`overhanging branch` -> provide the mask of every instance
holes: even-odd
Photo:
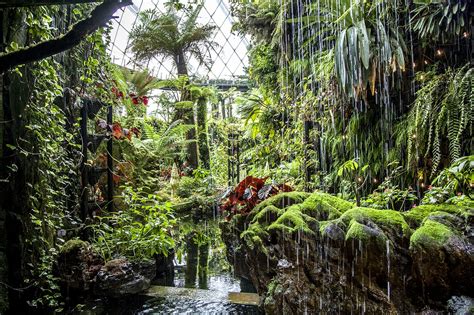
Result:
[[[102,4],[98,5],[91,13],[89,17],[77,23],[65,34],[57,38],[39,43],[33,46],[27,47],[13,52],[0,55],[0,74],[1,74],[17,66],[40,60],[54,55],[74,47],[88,36],[107,23],[113,16],[116,11],[121,8],[132,4],[131,0],[105,0]]]

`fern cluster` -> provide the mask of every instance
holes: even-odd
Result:
[[[464,148],[472,146],[469,135],[471,137],[474,118],[474,68],[467,65],[458,69],[449,69],[439,75],[434,71],[418,73],[417,78],[421,83],[421,88],[417,91],[415,101],[411,110],[408,114],[407,119],[401,123],[405,128],[406,132],[405,137],[408,144],[408,164],[410,168],[415,168],[419,157],[432,158],[432,173],[436,172],[444,158],[454,160],[460,157]],[[468,139],[468,143],[463,143],[464,139]]]

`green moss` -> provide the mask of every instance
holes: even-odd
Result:
[[[255,216],[252,220],[252,222],[258,222],[267,221],[268,216],[273,213],[274,214],[278,216],[285,211],[273,205],[269,205],[255,215]]]
[[[308,215],[304,214],[302,210],[303,208],[301,205],[297,204],[289,207],[279,216],[277,220],[268,227],[269,230],[284,230],[290,233],[300,230],[306,232],[310,233],[314,233],[309,227],[308,223],[312,222],[316,223],[318,221]]]
[[[419,247],[440,247],[447,242],[448,238],[455,236],[454,232],[444,224],[434,221],[428,219],[424,221],[423,225],[414,232],[410,239],[410,247],[411,249]]]
[[[360,223],[353,219],[350,221],[349,228],[346,234],[346,240],[355,239],[367,242],[374,240],[378,242],[382,245],[384,245],[387,239],[386,235],[382,232],[373,231],[368,227]]]
[[[271,295],[273,294],[275,289],[278,284],[278,280],[277,282],[276,278],[273,278],[268,285],[267,294]]]
[[[355,207],[355,204],[353,203],[332,195],[330,194],[319,192],[314,192],[304,201],[313,204],[321,204],[328,205],[342,213],[346,212],[346,211]]]
[[[345,212],[350,209],[354,207],[354,204],[346,201],[337,197],[325,193],[315,192],[304,201],[302,205],[303,209],[303,212],[319,220],[330,220],[338,218]]]
[[[302,192],[295,191],[291,192],[282,193],[278,194],[267,199],[258,204],[252,211],[253,214],[257,213],[268,206],[272,205],[276,207],[281,209],[294,204],[298,204],[302,203],[305,199],[309,197],[310,193]]]
[[[262,238],[267,238],[269,235],[267,231],[264,228],[259,222],[254,222],[243,232],[242,232],[240,236],[246,243],[251,249],[258,247],[264,251],[266,254],[266,250],[263,243]]]
[[[345,222],[346,224],[350,224],[351,220],[355,220],[360,223],[364,223],[365,219],[373,222],[383,229],[383,227],[387,227],[394,228],[400,232],[402,236],[409,237],[411,233],[411,229],[400,212],[392,210],[381,210],[361,207],[357,207],[347,211],[341,216],[341,220]]]
[[[411,226],[416,227],[420,226],[425,218],[431,214],[435,212],[441,211],[463,217],[466,220],[469,216],[473,216],[473,209],[466,207],[459,206],[446,204],[440,205],[423,205],[416,207],[411,210],[407,212],[403,213],[403,215],[406,219],[406,221],[410,223]]]
[[[61,247],[60,252],[62,254],[67,254],[78,251],[88,246],[88,243],[84,241],[76,239],[73,239],[68,241]]]

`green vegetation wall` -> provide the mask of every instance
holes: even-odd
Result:
[[[290,169],[296,167],[307,188],[319,188],[333,192],[350,191],[350,181],[362,180],[364,191],[371,192],[387,178],[396,178],[394,183],[403,189],[411,187],[420,194],[440,171],[461,156],[472,154],[474,148],[473,135],[474,100],[473,35],[474,6],[471,1],[464,0],[455,2],[423,0],[407,1],[371,1],[347,0],[335,1],[269,0],[262,1],[232,0],[232,11],[238,20],[235,29],[252,37],[248,73],[258,88],[240,108],[247,123],[251,144],[243,155],[263,167],[267,162],[271,170],[283,165]],[[361,168],[351,174],[357,176],[339,176],[340,170],[346,168],[353,159]]]
[[[104,75],[108,64],[102,32],[97,32],[77,47],[56,56],[17,68],[0,76],[0,231],[1,235],[0,250],[0,314],[7,308],[7,288],[10,308],[19,311],[26,308],[26,303],[39,309],[48,308],[61,309],[59,288],[52,270],[57,249],[66,237],[76,234],[80,227],[78,203],[80,188],[78,170],[81,159],[76,96],[100,97],[102,93],[100,75]],[[93,6],[87,5],[73,6],[69,5],[0,10],[2,43],[1,50],[7,52],[16,50],[22,47],[53,38],[66,32],[72,24],[84,17]]]

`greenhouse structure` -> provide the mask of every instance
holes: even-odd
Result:
[[[0,314],[53,314],[283,314],[474,314],[474,0],[0,0]]]

